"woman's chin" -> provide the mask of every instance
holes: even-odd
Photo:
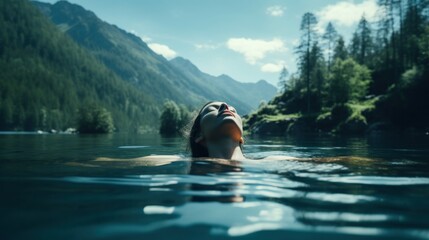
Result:
[[[238,141],[241,137],[241,132],[239,127],[235,121],[231,121],[230,119],[224,119],[224,120],[215,131],[217,132],[215,133],[225,136],[230,136],[233,140],[237,140]]]

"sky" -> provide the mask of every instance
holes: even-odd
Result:
[[[179,56],[190,60],[201,70],[215,76],[226,74],[241,82],[256,82],[263,79],[277,86],[279,73],[284,66],[291,73],[296,72],[296,57],[294,50],[299,42],[300,34],[299,28],[302,16],[306,12],[313,12],[318,19],[318,31],[322,34],[327,24],[331,21],[339,33],[349,40],[363,14],[370,21],[375,21],[377,13],[376,0],[199,0],[69,0],[69,2],[78,4],[93,12],[100,18],[138,36],[149,45],[151,49],[168,59]],[[41,0],[55,4],[56,0]]]

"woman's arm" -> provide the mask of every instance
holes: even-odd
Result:
[[[121,158],[116,158],[100,157],[95,159],[94,162],[118,162],[126,164],[127,163],[134,165],[149,166],[160,166],[168,164],[172,162],[178,161],[182,159],[180,156],[176,155],[150,155],[142,157],[125,159]]]

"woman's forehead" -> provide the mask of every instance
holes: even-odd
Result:
[[[221,106],[219,105],[223,104],[223,102],[213,102],[209,104],[205,107],[210,106]]]

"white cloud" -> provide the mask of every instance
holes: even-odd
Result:
[[[294,38],[291,42],[292,46],[297,47],[299,45],[300,41],[300,39],[298,38]]]
[[[273,6],[271,6],[266,9],[266,13],[269,15],[276,17],[278,17],[283,16],[284,12],[284,10],[287,8],[277,5]]]
[[[196,49],[201,50],[211,50],[216,49],[220,46],[219,45],[209,44],[196,44],[194,45]]]
[[[151,38],[147,36],[141,35],[136,31],[133,29],[132,28],[129,32],[132,34],[133,34],[138,37],[143,41],[147,43],[148,43],[152,41],[152,38]]]
[[[275,38],[273,40],[269,41],[257,39],[243,38],[230,38],[227,42],[227,47],[230,49],[243,55],[248,63],[254,65],[259,60],[264,59],[267,53],[280,52],[285,51],[284,43],[281,39]]]
[[[263,72],[270,73],[277,73],[281,72],[281,71],[286,65],[284,61],[279,61],[275,63],[267,63],[263,65],[262,65],[260,70]]]
[[[156,53],[161,55],[167,59],[171,59],[177,56],[177,53],[169,47],[169,46],[157,43],[149,43],[148,46]]]
[[[378,6],[376,0],[364,0],[360,3],[355,3],[352,1],[348,1],[344,0],[334,4],[326,6],[322,9],[316,13],[319,19],[318,29],[323,32],[322,28],[330,21],[340,26],[349,27],[358,22],[364,14],[368,21],[376,21]]]
[[[140,37],[144,42],[148,43],[152,41],[152,38],[151,38],[147,36],[140,36]]]
[[[147,36],[141,35],[136,31],[132,29],[129,32],[137,36],[138,37],[147,44],[150,49],[156,53],[163,56],[164,57],[169,60],[177,56],[177,52],[176,52],[168,46],[163,44],[153,42],[153,39]]]

